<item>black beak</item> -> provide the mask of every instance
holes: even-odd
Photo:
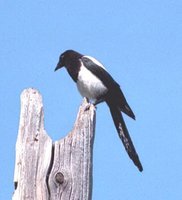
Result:
[[[58,63],[54,71],[55,71],[63,67],[64,65],[60,62],[58,62]]]

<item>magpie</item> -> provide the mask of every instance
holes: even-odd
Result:
[[[139,171],[143,171],[143,168],[128,131],[123,118],[122,112],[124,113],[133,119],[135,119],[135,115],[127,102],[125,97],[119,85],[106,70],[104,66],[98,61],[94,58],[90,56],[87,56],[73,50],[67,50],[60,55],[58,63],[55,69],[55,71],[63,67],[65,67],[67,71],[73,80],[76,84],[79,91],[82,96],[86,98],[89,103],[96,105],[102,102],[106,102],[109,108],[117,131],[129,156],[137,167],[138,167]]]

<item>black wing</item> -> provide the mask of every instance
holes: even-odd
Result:
[[[82,57],[81,60],[86,68],[88,69],[96,76],[101,80],[106,87],[110,89],[111,88],[120,88],[119,84],[115,81],[109,73],[102,67],[98,65],[93,61],[90,59],[86,57]]]
[[[107,87],[109,91],[108,93],[108,97],[110,101],[114,101],[112,102],[117,105],[123,112],[132,118],[135,119],[135,116],[132,110],[128,104],[126,100],[122,91],[121,90],[119,85],[105,69],[97,64],[93,61],[87,57],[82,56],[81,60],[83,63],[83,65],[97,77],[101,80],[103,84]]]

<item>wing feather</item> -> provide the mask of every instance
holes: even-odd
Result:
[[[101,80],[103,84],[107,87],[109,92],[108,91],[107,98],[109,98],[112,102],[113,100],[113,104],[116,104],[121,110],[123,112],[132,118],[135,119],[135,116],[132,110],[127,102],[125,97],[119,85],[105,69],[103,65],[98,61],[96,59],[89,56],[83,56],[81,59],[82,62],[85,67],[89,70],[97,77]]]

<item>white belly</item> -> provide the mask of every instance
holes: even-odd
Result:
[[[77,87],[79,91],[83,97],[87,97],[90,100],[95,102],[95,101],[100,99],[107,91],[107,89],[99,79],[86,68],[83,66],[81,66],[78,77],[77,86]]]

